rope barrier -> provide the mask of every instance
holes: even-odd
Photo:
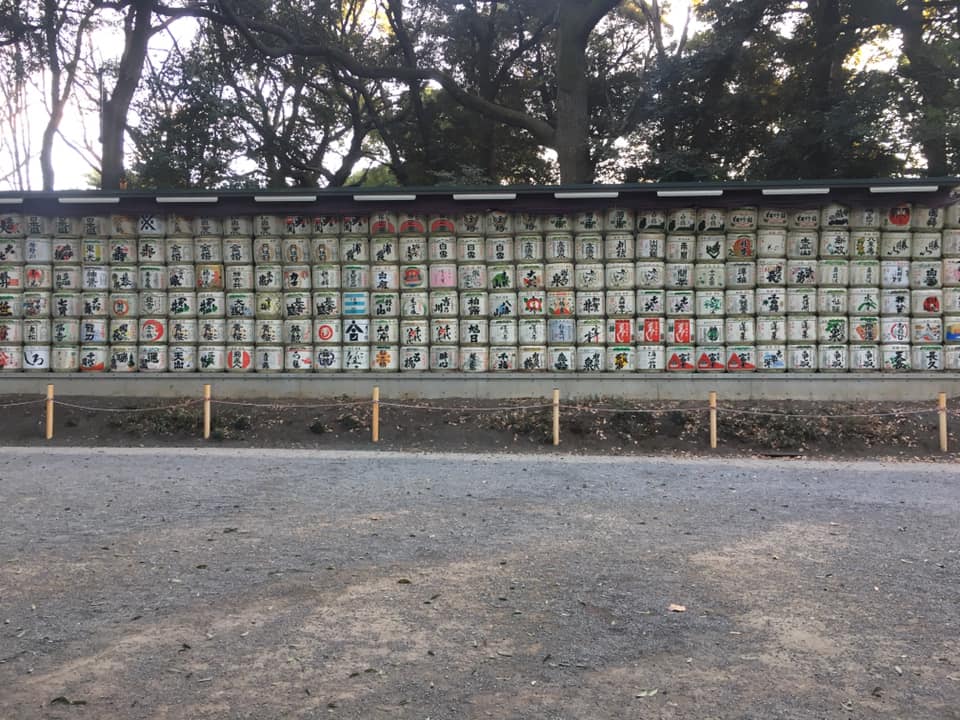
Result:
[[[668,407],[655,409],[635,408],[618,408],[596,407],[572,404],[560,404],[561,409],[597,413],[607,413],[616,414],[621,413],[654,414],[672,412],[684,412],[691,413],[708,411],[709,407],[692,406],[694,407]]]
[[[430,411],[436,411],[490,413],[545,409],[553,406],[550,404],[527,405],[494,407],[449,407],[409,404],[395,403],[380,401],[380,407],[391,407],[407,409],[418,409]]]
[[[40,398],[34,400],[1,404],[0,405],[0,409],[32,405],[35,404],[41,404],[45,402],[45,398]]]
[[[371,402],[366,400],[323,404],[291,404],[269,403],[258,403],[234,401],[211,399],[211,403],[232,406],[263,408],[279,410],[290,409],[342,408],[352,407],[369,404]]]
[[[112,408],[88,406],[66,402],[54,399],[53,404],[63,407],[95,412],[120,413],[155,412],[182,408],[194,405],[199,404],[199,401],[193,400],[188,400],[180,403],[162,406],[143,408]]]
[[[938,409],[918,410],[907,410],[878,413],[829,414],[823,415],[799,414],[739,409],[723,407],[722,412],[737,414],[798,419],[840,419],[889,417],[932,414],[938,413]]]

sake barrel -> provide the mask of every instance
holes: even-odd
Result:
[[[538,317],[546,314],[546,293],[541,290],[524,290],[518,293],[518,316],[525,317]],[[461,295],[461,313],[463,313],[464,301]]]
[[[51,347],[48,345],[24,345],[22,349],[22,369],[27,372],[45,372],[50,370],[50,359]]]
[[[819,313],[826,314],[847,314],[849,307],[849,291],[845,288],[822,287],[817,291],[817,307]]]
[[[788,214],[788,228],[795,230],[817,230],[820,226],[820,208],[807,208],[803,209],[790,210]]]
[[[654,315],[663,315],[666,311],[666,293],[662,290],[641,290],[637,290],[636,299],[636,306],[637,314],[645,316]],[[694,311],[693,299],[688,291],[672,291],[672,292],[681,294],[689,300],[688,310],[691,315]]]
[[[851,242],[850,251],[851,257],[855,258],[870,259],[879,257],[880,253],[881,239],[880,231],[863,229],[856,229],[851,232]]]
[[[605,321],[601,318],[586,318],[577,320],[576,341],[577,345],[603,345],[605,342]]]
[[[668,346],[665,353],[666,361],[666,370],[669,372],[693,372],[695,369],[695,348],[689,345],[677,346]]]
[[[221,219],[221,228],[222,232],[225,237],[241,237],[248,238],[253,236],[253,223],[251,218],[247,216],[228,216]]]
[[[792,286],[812,286],[816,284],[818,269],[818,260],[813,260],[792,259],[787,261],[787,285]]]
[[[960,316],[954,315],[943,317],[943,322],[944,342],[951,344],[960,344]]]
[[[942,287],[942,275],[943,265],[941,261],[937,260],[928,261],[916,260],[910,264],[910,287],[913,289],[930,289]]]
[[[938,289],[924,289],[911,291],[911,311],[914,316],[937,316],[942,314],[944,306],[943,297],[943,291]]]
[[[821,209],[821,227],[826,229],[835,228],[845,228],[849,227],[850,221],[850,208],[845,205],[833,203],[825,205]]]
[[[880,262],[876,260],[854,260],[850,262],[849,271],[850,286],[858,286],[865,287],[867,286],[878,287],[881,281]]]
[[[575,273],[573,263],[559,262],[559,263],[546,263],[544,275],[545,285],[548,290],[572,290],[575,285]]]
[[[794,345],[787,345],[786,354],[788,371],[793,372],[815,372],[818,368],[818,358],[816,345],[808,344],[798,344]]]
[[[911,349],[909,344],[889,344],[880,346],[880,350],[882,367],[883,371],[893,371],[897,372],[908,371],[912,369],[911,361],[912,357]]]
[[[635,270],[633,263],[628,263],[608,262],[605,267],[605,284],[608,290],[632,290],[636,287]]]
[[[608,233],[604,241],[603,250],[603,256],[610,260],[615,260],[626,261],[634,259],[636,255],[636,243],[633,235],[621,232]]]
[[[138,364],[140,372],[163,372],[167,371],[168,365],[168,347],[165,345],[142,345],[138,347]]]
[[[699,318],[696,324],[696,335],[695,339],[698,346],[703,346],[723,344],[725,335],[725,321],[721,318]]]
[[[488,368],[488,361],[489,349],[486,347],[469,347],[460,347],[459,363],[461,371],[466,372],[486,372]]]
[[[182,344],[192,344],[198,342],[198,332],[196,319],[192,318],[172,318],[168,320],[168,332],[171,343]]]
[[[697,261],[706,263],[715,262],[722,262],[724,258],[725,244],[726,240],[723,234],[702,234],[697,236],[696,255]]]
[[[910,342],[915,345],[920,344],[941,344],[944,342],[943,325],[943,319],[939,317],[920,317],[914,318],[910,324],[911,330]]]
[[[314,353],[313,347],[308,345],[289,345],[284,348],[284,369],[288,372],[309,372],[313,371]]]
[[[668,317],[666,327],[666,343],[669,345],[673,344],[684,345],[692,343],[696,337],[695,328],[695,320],[688,318],[674,318]]]
[[[757,277],[756,264],[753,262],[732,262],[728,261],[725,266],[725,281],[726,287],[730,289],[743,288],[752,288],[756,286],[757,282]]]
[[[850,253],[850,234],[847,230],[826,229],[820,232],[819,253],[821,259],[838,258],[843,259],[848,257]]]
[[[441,371],[451,371],[458,370],[460,353],[458,347],[438,346],[429,348],[429,364],[430,370]]]
[[[696,231],[699,233],[720,233],[724,232],[726,225],[727,212],[722,208],[707,208],[697,208],[697,214]],[[739,227],[735,229],[751,229],[753,228]]]
[[[256,297],[255,293],[249,292],[229,292],[225,294],[226,312],[226,317],[231,318],[237,318],[241,317],[252,318],[256,316]]]
[[[0,263],[20,264],[25,261],[23,242],[22,238],[15,237],[3,236],[0,240]],[[17,359],[17,363],[21,359],[19,351],[16,353]]]
[[[637,342],[641,344],[660,344],[666,342],[667,332],[667,322],[666,318],[660,317],[644,317],[637,319],[637,328],[636,332]]]
[[[775,344],[758,344],[756,347],[756,364],[758,372],[782,372],[786,371],[786,345],[773,343]]]
[[[334,345],[328,346],[315,346],[314,366],[317,372],[334,372],[342,370],[345,352],[342,347]],[[350,348],[350,354],[353,355],[354,348]]]
[[[727,290],[725,293],[725,310],[727,315],[750,315],[755,314],[755,292],[751,290]]]
[[[316,343],[340,345],[343,341],[342,328],[342,321],[338,319],[328,319],[317,319],[313,324],[314,334],[313,338]],[[271,332],[271,338],[264,338],[264,342],[278,342],[282,332],[282,329],[275,334]],[[394,322],[394,336],[386,341],[398,342],[398,324]],[[267,323],[276,321],[258,321],[258,329],[261,322]],[[378,324],[383,322],[378,320]]]
[[[252,345],[230,345],[225,347],[225,359],[226,371],[230,373],[245,373],[252,372],[255,368],[254,360],[255,358],[255,347]]]
[[[226,320],[225,327],[225,331],[227,342],[234,344],[247,344],[255,342],[256,334],[255,320],[250,318],[234,317]]]
[[[675,232],[677,233],[694,232],[696,228],[697,214],[695,208],[675,208],[667,212],[666,230],[671,233]]]
[[[696,236],[682,234],[680,235],[668,235],[666,238],[666,258],[667,262],[677,263],[678,262],[686,263],[695,261],[697,249],[697,241]]]
[[[880,240],[881,258],[894,259],[903,259],[910,258],[912,254],[912,234],[908,232],[882,232]]]
[[[424,291],[417,291],[413,292],[403,292],[400,296],[400,314],[402,318],[425,318],[428,316],[429,302],[429,293]]]
[[[602,291],[584,291],[576,293],[576,314],[581,317],[602,317],[606,312],[606,294]]]
[[[606,356],[605,369],[609,372],[633,372],[636,368],[636,356],[634,348],[630,345],[623,345],[621,346],[609,346],[606,350]]]
[[[912,221],[912,205],[909,203],[900,203],[881,209],[881,229],[890,231],[903,230],[907,230],[911,227]]]
[[[524,371],[542,371],[546,369],[547,347],[542,345],[536,345],[534,346],[520,346],[518,349],[518,369]]]
[[[479,263],[483,261],[485,257],[484,239],[481,237],[457,237],[457,260],[462,263],[473,264]]]
[[[429,352],[427,348],[415,346],[405,346],[400,348],[399,366],[401,371],[425,371],[429,369]]]
[[[684,290],[676,291],[671,290],[665,293],[665,308],[667,316],[693,316],[696,310],[695,301],[695,295],[693,291]]]
[[[789,214],[785,209],[768,207],[762,207],[758,209],[758,218],[757,223],[759,228],[786,228],[788,223]]]
[[[56,292],[51,295],[51,312],[52,316],[61,318],[68,317],[80,317],[83,313],[83,305],[80,294],[75,292]]]
[[[282,286],[285,291],[296,291],[309,290],[311,286],[311,270],[309,265],[284,265],[282,273]],[[367,289],[369,285],[369,266],[344,266],[342,270],[341,283],[345,289]],[[348,274],[350,278],[350,285],[346,284]]]
[[[886,316],[906,316],[910,314],[911,306],[911,293],[909,290],[897,289],[883,289],[880,293],[880,314]]]
[[[819,241],[819,233],[814,230],[805,230],[801,231],[791,231],[786,234],[786,251],[788,259],[802,260],[816,258]]]
[[[587,290],[598,291],[603,290],[604,284],[604,266],[598,263],[578,263],[575,268],[575,276],[574,285],[579,290]],[[662,286],[663,263],[651,263],[653,267],[652,273],[656,275],[657,271],[656,265],[659,265],[660,286]],[[651,281],[656,282],[655,278]],[[653,285],[654,288],[659,285]]]
[[[853,206],[850,211],[848,224],[852,228],[859,228],[876,229],[880,227],[880,213],[877,207]]]
[[[857,372],[866,371],[874,371],[880,369],[881,359],[879,346],[874,344],[866,344],[862,345],[851,345],[849,349],[849,363],[852,370]]]
[[[756,340],[759,343],[772,343],[785,342],[786,338],[786,318],[779,316],[759,316],[755,320]]]
[[[461,318],[460,323],[460,341],[461,345],[486,345],[489,341],[489,337],[488,333],[489,327],[488,323],[485,319],[473,318]],[[426,337],[427,333],[425,331],[422,336]]]
[[[636,296],[634,292],[629,290],[612,290],[605,293],[607,316],[628,317],[636,315]]]
[[[23,241],[22,246],[23,250],[20,262],[33,263],[51,263],[53,259],[52,254],[52,241],[50,237],[28,236]],[[2,245],[9,260],[15,260],[16,250],[19,244],[10,242],[10,238],[5,238]]]
[[[697,317],[713,316],[715,317],[724,315],[725,305],[725,295],[724,291],[697,291],[695,295],[696,311]]]
[[[912,369],[923,372],[937,372],[945,369],[945,362],[944,349],[943,345],[929,344],[913,345],[911,348]]]
[[[371,240],[371,252],[372,262],[379,264],[395,263],[401,260],[398,243],[396,239],[392,237],[384,237],[376,237]]]
[[[605,358],[606,354],[604,346],[578,346],[576,351],[577,359],[577,371],[582,373],[595,372],[602,372],[605,367]]]
[[[431,262],[446,263],[454,263],[457,258],[457,246],[455,237],[442,235],[430,238],[428,245],[428,258]],[[512,248],[508,251],[504,246],[512,246],[512,241],[500,237],[495,240],[488,240],[487,249],[487,260],[491,261],[491,254],[495,262],[501,258],[505,260],[513,256]],[[405,257],[405,261],[412,262]]]
[[[757,262],[756,276],[757,286],[783,286],[786,282],[786,260],[782,259],[762,259]]]
[[[488,333],[491,345],[516,345],[518,340],[517,331],[517,321],[513,319],[495,319],[488,322]]]
[[[787,317],[787,339],[789,343],[815,343],[817,340],[817,333],[818,325],[817,316],[793,315]]]
[[[638,232],[636,239],[636,259],[658,259],[663,260],[666,255],[666,235],[658,232]]]
[[[588,234],[576,236],[574,241],[575,249],[574,253],[576,262],[598,262],[604,260],[604,246],[603,239],[600,235]],[[609,259],[616,261],[618,258],[614,257]],[[634,259],[630,256],[629,260]]]
[[[82,261],[82,244],[80,238],[55,238],[52,244],[52,259],[54,264],[61,265],[79,263]]]
[[[694,354],[695,358],[695,364],[697,372],[722,372],[726,370],[726,352],[724,346],[700,346],[695,348]]]
[[[763,228],[757,231],[757,254],[758,258],[782,258],[786,257],[787,239],[787,231],[781,227],[776,228]]]
[[[846,316],[838,316],[822,315],[818,317],[817,332],[817,336],[821,343],[832,344],[846,344],[848,341],[848,320]]]
[[[50,336],[51,342],[55,345],[75,345],[79,343],[80,339],[80,320],[77,318],[64,318],[51,321],[50,326]]]
[[[206,344],[211,344],[224,343],[227,337],[226,326],[226,320],[223,318],[202,318],[198,320],[198,333],[200,342]]]
[[[195,269],[196,279],[196,286],[198,290],[225,290],[224,279],[223,266],[219,264],[198,264]]]
[[[253,255],[255,263],[279,263],[283,261],[282,245],[280,237],[257,237],[253,240],[252,247]],[[328,259],[322,262],[331,262],[339,259],[339,256]]]
[[[283,371],[284,367],[284,347],[276,345],[256,345],[254,349],[254,371],[258,373],[278,373]]]
[[[344,344],[358,344],[365,345],[370,343],[370,332],[371,322],[369,318],[357,317],[352,317],[342,320],[342,335]]]
[[[365,238],[353,237],[343,237],[340,243],[340,258],[343,263],[365,263],[370,261],[369,241]],[[305,262],[304,258],[296,261],[291,260],[291,249],[296,245],[287,245],[285,242],[283,250],[283,256],[284,262]]]
[[[910,319],[906,317],[900,317],[893,316],[889,317],[882,317],[880,321],[880,343],[905,343],[909,342],[911,336]]]
[[[544,247],[544,241],[542,237],[534,235],[521,235],[516,238],[515,243],[515,256],[518,261],[536,261],[543,260],[545,256]]]
[[[516,346],[491,346],[489,350],[489,361],[490,369],[495,372],[517,371],[518,367],[518,352]]]
[[[8,346],[21,343],[23,339],[23,321],[19,319],[2,319],[0,322],[0,345],[4,346]]]
[[[545,344],[547,340],[547,326],[545,318],[531,317],[523,317],[518,322],[518,341],[520,345],[536,345]],[[434,342],[441,343],[445,341],[437,335],[435,327],[432,331]],[[431,324],[439,322],[443,323],[445,320],[434,320]],[[960,330],[960,321],[958,321],[958,330]]]
[[[853,344],[876,343],[880,341],[881,328],[879,316],[851,316],[849,319],[849,330],[850,342]]]
[[[485,291],[468,291],[459,293],[460,305],[460,313],[461,317],[485,317],[489,314],[488,293]]]
[[[430,340],[431,344],[447,345],[455,345],[459,342],[460,330],[460,325],[459,320],[452,318],[434,318],[430,320]],[[543,323],[543,330],[540,336],[540,340],[543,341],[545,334],[545,321],[538,321]]]
[[[939,259],[942,255],[942,236],[940,232],[916,232],[913,234],[912,253],[912,258],[921,260],[928,259]]]
[[[821,344],[818,348],[819,355],[818,360],[818,365],[820,372],[846,372],[849,368],[849,349],[847,345],[839,344]]]
[[[168,237],[163,241],[164,257],[165,262],[169,264],[192,264],[195,260],[195,246],[192,237]],[[85,258],[84,262],[99,262],[99,260],[92,259],[93,254],[92,249],[95,246],[91,246],[89,240],[85,245]]]
[[[127,373],[136,372],[138,368],[138,348],[134,345],[110,345],[108,349],[109,372]]]
[[[27,291],[22,294],[22,314],[24,318],[43,318],[50,317],[52,297],[51,293],[47,291]],[[0,308],[0,317],[13,317],[13,315],[7,315],[3,312],[3,308]]]
[[[756,234],[751,232],[727,233],[725,244],[727,260],[742,260],[755,258],[757,254],[756,242],[757,244]]]
[[[128,344],[136,344],[139,337],[139,325],[137,320],[133,318],[126,319],[114,318],[109,321],[109,340],[111,344],[125,345]]]
[[[665,287],[669,289],[688,289],[694,287],[694,271],[695,265],[692,263],[676,263],[668,262],[665,266]]]
[[[394,293],[371,293],[371,314],[375,317],[398,317],[400,310],[400,293],[392,292]]]
[[[197,360],[198,370],[202,372],[222,372],[226,370],[227,355],[225,346],[221,345],[200,345],[197,350]]]
[[[190,345],[170,345],[168,348],[168,368],[170,372],[194,372],[197,368],[197,361],[196,357],[197,351],[196,346]]]
[[[72,346],[55,346],[50,349],[50,355],[49,360],[50,370],[54,372],[78,372],[80,369],[80,350],[79,346],[74,345]]]
[[[724,325],[724,334],[716,339],[710,338],[709,336],[705,338],[706,343],[711,344],[721,342],[740,344],[753,344],[756,340],[756,332],[755,319],[739,317],[737,318],[726,318]],[[703,322],[703,319],[698,322],[698,332]]]
[[[488,289],[492,291],[516,289],[517,283],[515,265],[491,265],[488,269]],[[431,267],[431,281],[433,275],[433,267]],[[443,287],[445,286],[439,285],[435,287]],[[431,282],[431,287],[435,286]]]
[[[546,234],[545,243],[545,259],[549,262],[572,262],[574,259],[574,253],[573,236],[567,233],[557,233],[555,232]]]
[[[220,264],[223,260],[223,251],[221,239],[214,237],[198,237],[194,239],[194,255],[196,262],[208,264]]]

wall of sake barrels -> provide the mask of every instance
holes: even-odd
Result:
[[[880,207],[851,207],[832,204],[796,208],[758,207],[631,210],[622,208],[544,215],[493,211],[432,216],[387,212],[359,216],[259,215],[227,217],[171,215],[49,217],[5,212],[0,215],[0,372],[172,373],[505,372],[608,373],[747,373],[937,372],[960,370],[960,208],[895,203]]]

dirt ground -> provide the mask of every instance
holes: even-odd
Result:
[[[801,457],[831,459],[888,459],[956,462],[960,445],[960,401],[950,399],[949,454],[939,451],[938,416],[934,403],[900,403],[728,402],[719,404],[717,451],[709,448],[709,416],[705,403],[665,403],[604,400],[561,406],[561,451],[570,454],[614,454],[747,457]],[[461,452],[557,453],[552,444],[552,410],[540,399],[496,401],[452,400],[402,400],[381,403],[380,443],[371,444],[371,401],[344,398],[315,404],[254,399],[242,402],[213,401],[211,444],[226,447],[354,449]],[[0,395],[1,427],[6,445],[101,446],[202,446],[202,405],[196,401],[129,399],[94,397],[61,397],[55,409],[55,437],[45,441],[43,402],[2,407],[34,399]]]

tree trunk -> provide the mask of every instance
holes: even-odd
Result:
[[[129,9],[125,25],[125,48],[120,62],[117,80],[113,92],[102,108],[102,129],[101,189],[110,190],[120,189],[125,180],[124,159],[124,141],[130,104],[140,81],[152,30],[151,23],[155,0],[135,0]]]
[[[815,55],[811,70],[811,125],[816,136],[810,149],[807,167],[810,177],[826,178],[835,175],[836,171],[831,144],[831,134],[827,124],[827,118],[835,102],[836,90],[833,83],[835,62],[842,63],[842,58],[837,58],[837,47],[840,40],[841,18],[838,0],[819,0],[810,6],[815,34]]]
[[[554,148],[557,153],[562,184],[591,183],[594,177],[594,168],[590,156],[587,64],[586,47],[593,25],[587,28],[581,0],[562,0],[559,10],[559,22],[557,30],[557,111],[554,123],[555,127]]]

